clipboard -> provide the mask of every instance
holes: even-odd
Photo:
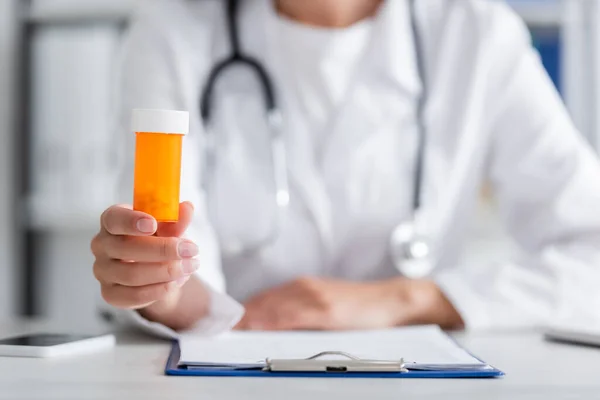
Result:
[[[225,377],[246,377],[279,378],[285,377],[300,378],[435,378],[499,378],[505,373],[487,364],[486,368],[476,369],[447,369],[415,370],[410,368],[410,363],[406,363],[402,360],[392,361],[362,360],[346,353],[330,352],[320,353],[309,358],[300,360],[274,360],[266,359],[264,367],[260,369],[240,369],[205,367],[193,367],[179,366],[180,352],[179,343],[174,340],[165,368],[165,375],[172,376]],[[340,356],[347,359],[325,360],[321,357],[333,354]]]

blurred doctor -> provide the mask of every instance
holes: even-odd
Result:
[[[181,218],[178,224],[159,224],[151,217],[122,204],[111,207],[102,215],[100,231],[93,241],[94,270],[106,302],[137,323],[157,333],[170,336],[181,330],[195,330],[204,334],[229,329],[366,329],[432,322],[447,328],[487,329],[537,325],[600,310],[600,163],[577,131],[533,48],[525,24],[503,3],[484,0],[243,0],[230,20],[226,1],[147,0],[134,18],[126,42],[119,86],[120,140],[129,163],[123,167],[124,203],[130,202],[134,134],[127,128],[132,108],[189,110],[192,131],[184,141]],[[483,182],[490,183],[507,229],[518,249],[516,257],[473,268],[462,262],[463,243]],[[261,64],[271,80],[276,101],[282,137],[284,153],[274,151],[263,85],[248,64],[232,66],[219,77],[212,92],[210,122],[199,108],[215,65],[236,52]],[[214,152],[207,153],[208,126],[214,138]],[[408,257],[402,240],[410,240],[414,257]],[[281,155],[285,154],[285,171],[273,171],[282,165]],[[394,235],[406,236],[394,245]]]

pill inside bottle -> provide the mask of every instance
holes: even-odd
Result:
[[[134,173],[133,208],[151,215],[159,222],[177,222],[179,217],[181,161],[183,138],[189,131],[189,113],[184,111],[137,109],[132,112],[132,128],[136,136]]]

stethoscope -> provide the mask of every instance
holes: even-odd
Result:
[[[267,122],[270,138],[270,151],[273,174],[274,189],[273,200],[278,211],[273,227],[265,237],[251,242],[234,239],[220,242],[221,250],[226,254],[234,256],[242,256],[254,254],[274,242],[279,236],[282,217],[289,205],[290,197],[286,151],[282,129],[282,118],[277,105],[272,82],[264,67],[255,59],[243,53],[240,49],[238,29],[236,18],[239,0],[227,0],[227,26],[232,53],[213,67],[208,76],[200,101],[200,112],[206,136],[206,152],[203,184],[208,202],[212,184],[210,177],[216,168],[216,147],[215,132],[211,128],[214,87],[220,75],[228,68],[234,66],[245,66],[255,73],[263,92]],[[429,238],[418,231],[417,217],[422,205],[421,197],[422,191],[424,159],[427,135],[424,120],[424,109],[427,91],[421,42],[416,21],[415,0],[409,0],[411,27],[413,36],[417,70],[423,88],[416,105],[417,142],[413,189],[411,201],[411,215],[394,229],[390,237],[390,255],[394,264],[403,275],[413,279],[429,275],[434,265],[430,262],[431,247]]]

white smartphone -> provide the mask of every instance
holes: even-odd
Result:
[[[63,356],[88,353],[109,348],[114,346],[116,342],[115,336],[111,334],[97,335],[76,335],[66,334],[38,333],[11,337],[0,339],[0,356],[19,357],[29,357],[42,358]]]

